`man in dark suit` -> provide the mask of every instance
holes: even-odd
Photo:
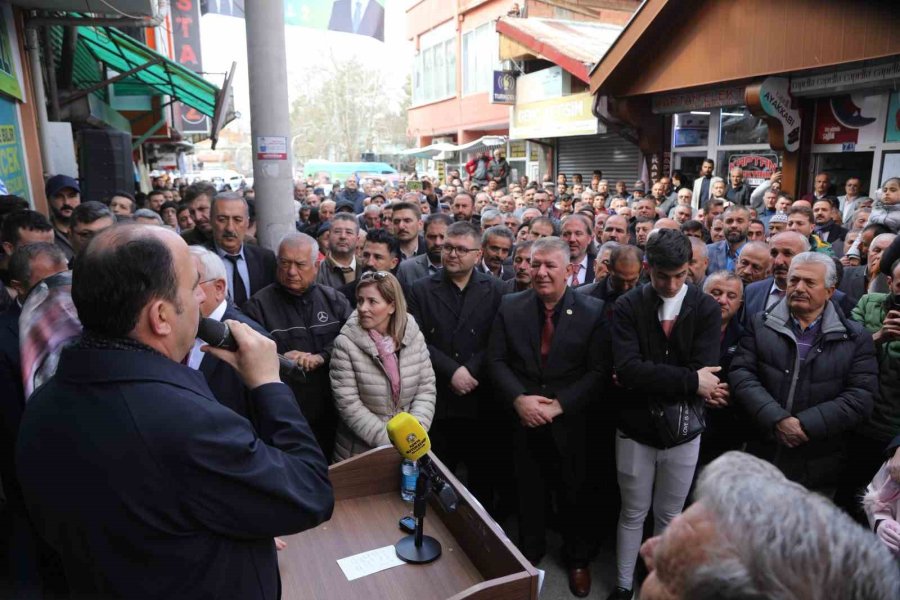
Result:
[[[224,263],[215,253],[203,247],[194,246],[190,249],[200,276],[200,284],[207,298],[200,304],[201,316],[219,321],[232,320],[246,324],[266,337],[270,337],[268,333],[262,326],[245,315],[227,300],[228,285]],[[202,352],[203,340],[196,339],[188,357],[188,366],[203,373],[210,388],[218,401],[255,424],[255,413],[250,390],[245,387],[238,374],[230,365],[213,355]]]
[[[333,5],[328,30],[359,34],[376,38],[380,41],[384,41],[384,7],[376,0],[336,0]]]
[[[362,266],[362,273],[371,272],[388,272],[395,274],[401,259],[400,243],[395,237],[383,229],[370,229],[367,235],[360,258]],[[359,282],[359,278],[338,289],[347,299],[352,309],[356,309],[357,303],[356,292]]]
[[[502,225],[491,226],[480,236],[482,255],[482,259],[476,264],[475,269],[482,273],[504,281],[514,278],[515,274],[511,265],[506,263],[514,243],[514,236],[511,230]]]
[[[80,341],[63,349],[56,374],[34,393],[26,407],[17,444],[16,465],[28,511],[42,537],[60,553],[73,597],[228,597],[275,600],[281,591],[273,537],[300,532],[330,518],[334,502],[326,462],[288,388],[280,383],[275,344],[242,323],[229,322],[240,350],[233,353],[218,349],[208,350],[234,367],[252,392],[259,428],[217,402],[201,374],[180,364],[194,342],[204,292],[187,246],[175,232],[163,228],[123,225],[100,233],[75,263],[72,295],[85,331]]]
[[[604,335],[607,330],[601,302],[570,290],[566,283],[572,274],[568,244],[557,238],[543,238],[533,242],[531,258],[533,289],[504,297],[491,332],[488,355],[496,396],[514,409],[514,461],[519,494],[519,548],[532,563],[539,563],[545,552],[545,498],[549,489],[556,489],[563,534],[564,556],[569,572],[570,590],[580,598],[590,592],[590,571],[586,568],[590,552],[585,524],[588,514],[582,489],[586,480],[587,430],[585,413],[590,403],[597,400],[606,364]]]
[[[643,251],[638,247],[631,245],[621,245],[612,249],[609,258],[607,277],[589,284],[577,288],[578,292],[595,298],[604,302],[606,319],[611,321],[616,300],[622,295],[640,284],[643,262]]]
[[[593,230],[590,218],[582,214],[578,213],[566,217],[562,223],[560,236],[570,247],[570,260],[572,271],[567,283],[572,287],[576,287],[594,282],[595,273],[594,264],[595,257],[588,252],[593,238]]]
[[[478,445],[470,443],[473,436],[483,439],[494,434],[500,415],[493,401],[486,365],[486,349],[491,326],[502,296],[500,279],[476,271],[475,266],[481,259],[479,244],[482,236],[475,226],[467,222],[458,222],[449,227],[443,248],[443,271],[421,279],[413,284],[407,297],[409,311],[415,318],[426,339],[437,379],[437,402],[430,434],[435,451],[449,469],[455,470],[461,462],[467,466],[469,486],[482,503],[492,509],[491,488],[495,474],[504,467],[495,457],[488,458]]]
[[[424,234],[427,253],[402,261],[398,267],[397,276],[404,290],[408,290],[412,283],[421,278],[438,272],[441,268],[441,252],[448,227],[455,221],[448,215],[441,213],[434,213],[426,217],[424,225]]]
[[[530,257],[532,241],[525,241],[517,243],[514,250],[513,262],[514,278],[502,282],[502,288],[504,295],[521,292],[531,288],[531,278]]]
[[[222,192],[214,198],[211,210],[211,219],[214,244],[213,248],[223,260],[228,278],[229,297],[238,308],[242,308],[251,296],[274,281],[276,266],[275,255],[271,250],[242,243],[249,224],[249,212],[246,200],[238,192]]]

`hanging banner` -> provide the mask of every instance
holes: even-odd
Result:
[[[25,169],[24,154],[21,142],[21,133],[18,120],[16,102],[0,96],[0,180],[0,184],[6,188],[2,193],[16,195],[29,199],[30,195],[27,174]]]
[[[384,41],[384,14],[383,0],[284,0],[285,16],[285,24],[290,25],[362,35]],[[202,13],[244,18],[246,0],[202,0]],[[275,1],[273,0],[255,0],[259,1]]]
[[[883,113],[885,96],[881,94],[868,96],[859,94],[822,98],[816,102],[816,116],[814,134],[814,144],[848,144],[864,146],[877,144],[882,139],[884,127],[881,117]]]
[[[769,144],[774,149],[781,149],[791,152],[796,152],[799,148],[800,124],[800,115],[790,94],[788,79],[783,77],[768,77],[760,82],[747,86],[745,93],[745,102],[752,114],[756,116],[765,117],[769,127]]]
[[[176,62],[197,73],[202,73],[202,62],[199,21],[200,17],[200,0],[178,0],[170,4],[171,13],[174,56]],[[210,134],[210,119],[197,110],[179,103],[175,106],[178,117],[176,128],[183,133],[190,134]]]
[[[890,96],[888,115],[885,136],[885,142],[900,142],[900,92],[893,92]]]

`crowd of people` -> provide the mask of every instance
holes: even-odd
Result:
[[[15,574],[25,586],[36,582],[83,594],[120,591],[135,578],[166,594],[166,575],[128,559],[153,560],[172,547],[154,538],[136,555],[123,540],[105,536],[96,504],[128,523],[121,536],[149,537],[187,527],[256,541],[246,565],[227,575],[228,562],[189,575],[192,560],[175,569],[206,590],[237,580],[248,597],[271,597],[270,579],[251,592],[245,576],[273,566],[273,538],[314,525],[329,516],[324,467],[389,443],[384,424],[399,412],[411,412],[429,432],[433,449],[500,523],[515,523],[516,545],[537,566],[547,553],[547,529],[560,531],[571,593],[582,598],[591,592],[590,562],[603,542],[615,539],[616,585],[609,600],[629,599],[646,574],[641,598],[896,598],[900,587],[900,177],[884,181],[875,199],[863,197],[859,177],[847,178],[844,195],[835,195],[832,175],[820,172],[810,193],[796,199],[782,189],[780,171],[753,190],[738,167],[721,179],[708,159],[693,182],[681,173],[631,185],[576,173],[513,181],[502,151],[479,155],[441,180],[413,177],[396,184],[355,178],[327,185],[311,179],[295,183],[296,227],[273,252],[256,244],[253,190],[220,191],[203,180],[186,186],[159,178],[146,196],[122,192],[105,199],[82,199],[77,180],[59,175],[48,180],[49,219],[11,195],[0,199],[3,250],[0,328],[3,490],[15,521],[14,540],[35,558]],[[158,398],[186,424],[169,435],[152,409],[129,407],[138,432],[153,431],[148,441],[202,455],[186,466],[170,451],[103,456],[103,437],[122,424],[95,399],[112,395],[103,378],[127,382],[134,395]],[[177,389],[198,385],[229,414],[198,408],[212,429],[230,438],[220,448],[181,434],[201,417],[168,403],[188,400],[141,383],[135,366],[89,358],[111,350],[131,352]],[[270,365],[206,348],[196,336],[195,306],[201,317],[231,323],[240,343],[258,350],[270,344],[295,366],[276,388]],[[228,496],[271,508],[271,514],[249,529]],[[79,476],[86,463],[104,465],[69,491],[48,463],[57,459],[67,478]],[[235,559],[237,549],[194,541],[193,551]],[[168,470],[175,471],[191,509],[169,496]],[[240,445],[256,439],[279,456],[241,455]],[[294,413],[277,404],[291,390]],[[597,511],[599,499],[620,509]],[[291,439],[288,424],[308,435]],[[64,423],[84,424],[75,434]]]

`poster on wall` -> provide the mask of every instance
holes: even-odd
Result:
[[[884,111],[884,95],[871,95],[853,94],[821,99],[817,101],[814,140],[814,144],[841,144],[846,151],[855,151],[857,145],[865,147],[881,142],[884,126],[882,118]]]
[[[24,154],[21,142],[21,133],[18,120],[16,102],[0,96],[0,181],[5,188],[4,194],[18,195],[26,199],[30,198],[27,174],[25,169]]]
[[[770,178],[773,173],[778,169],[778,155],[774,152],[769,152],[761,151],[759,152],[754,152],[732,153],[727,156],[728,168],[729,174],[734,167],[740,167],[743,171],[744,181],[749,185],[754,187],[759,185]]]
[[[0,91],[10,96],[20,100],[24,99],[17,75],[15,58],[12,52],[14,46],[12,13],[9,4],[0,6]]]
[[[890,96],[885,136],[885,142],[900,142],[900,92],[893,92]]]

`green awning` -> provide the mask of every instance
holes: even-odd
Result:
[[[219,88],[202,77],[118,30],[111,27],[79,26],[73,80],[79,87],[87,87],[102,80],[99,70],[92,69],[85,59],[88,54],[95,60],[103,63],[117,73],[124,73],[140,68],[130,76],[115,84],[117,91],[121,88],[127,88],[127,93],[165,94],[211,118],[215,116],[216,100],[219,94]],[[62,33],[61,28],[54,28],[54,44],[58,50],[61,45]]]

